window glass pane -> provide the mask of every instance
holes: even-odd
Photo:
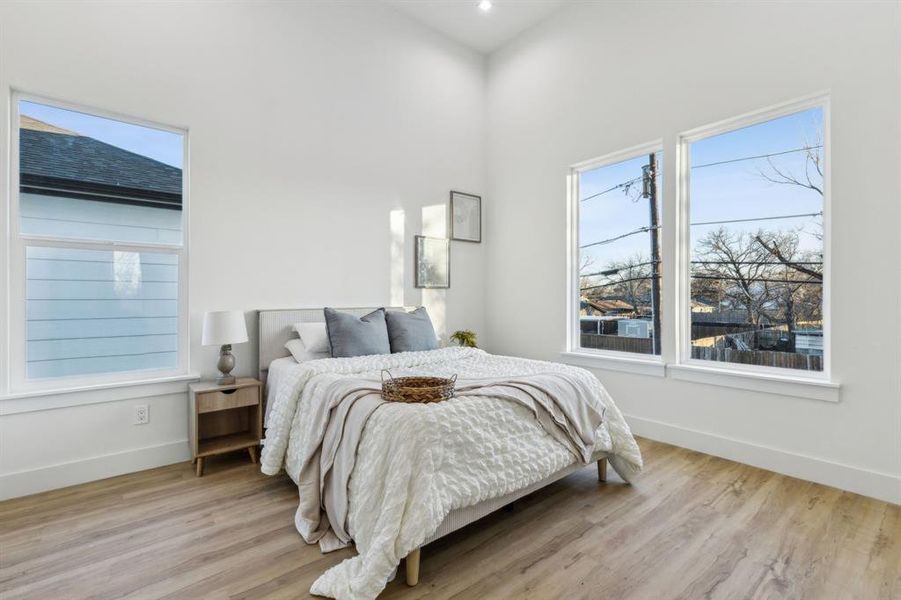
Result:
[[[35,379],[138,370],[172,369],[177,368],[178,258],[175,254],[122,251],[104,251],[30,246],[26,248],[26,378]]]
[[[692,357],[697,359],[816,371],[823,369],[823,155],[823,111],[819,107],[694,142],[690,146],[691,326]]]
[[[19,101],[20,125],[19,134],[20,176],[20,229],[23,234],[142,243],[181,244],[183,135],[175,133],[27,101]]]
[[[660,210],[662,195],[662,151],[579,173],[579,256],[580,292],[579,307],[580,347],[650,354],[660,354],[659,336],[660,292]]]

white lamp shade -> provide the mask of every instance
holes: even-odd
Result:
[[[243,311],[237,310],[221,311],[207,312],[204,316],[202,336],[202,345],[212,345],[217,346],[247,342],[248,338]]]

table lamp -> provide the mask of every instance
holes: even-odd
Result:
[[[235,366],[235,357],[231,354],[232,344],[247,342],[248,338],[243,311],[237,310],[220,311],[206,312],[204,316],[202,336],[202,345],[207,346],[217,345],[221,346],[217,367],[221,375],[215,382],[220,385],[230,385],[236,383],[236,378],[230,374]]]

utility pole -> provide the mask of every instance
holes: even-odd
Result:
[[[660,289],[660,261],[659,248],[657,194],[657,176],[656,153],[649,153],[649,163],[643,169],[643,196],[649,199],[649,224],[651,259],[651,276],[653,335],[653,349],[655,355],[661,355]]]

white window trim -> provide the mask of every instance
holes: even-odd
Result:
[[[82,392],[106,387],[143,386],[156,381],[165,382],[190,378],[190,320],[188,291],[189,271],[188,261],[189,251],[189,130],[185,127],[174,127],[97,108],[78,105],[11,89],[10,94],[9,150],[5,168],[9,168],[9,209],[6,215],[8,236],[7,293],[4,298],[7,302],[8,332],[5,340],[6,350],[3,362],[3,387],[0,391],[0,400],[25,398],[41,395]],[[22,235],[19,230],[19,101],[29,101],[183,135],[182,195],[182,241],[181,245],[86,240],[38,235]],[[25,375],[25,246],[48,246],[98,250],[132,250],[174,254],[178,256],[178,365],[175,369],[155,370],[143,370],[75,377],[53,378],[27,381]],[[88,393],[86,403],[94,396]]]
[[[685,365],[632,357],[599,355],[588,351],[580,352],[561,352],[560,357],[562,362],[580,367],[646,376],[665,377],[677,380],[755,392],[775,394],[792,397],[835,402],[840,402],[841,387],[838,383],[816,379],[795,376],[791,373],[785,374],[731,372],[724,369],[693,365]]]
[[[655,140],[572,165],[567,180],[567,271],[566,350],[563,357],[568,360],[576,360],[582,366],[597,366],[597,368],[615,368],[648,374],[663,374],[663,355],[646,355],[620,351],[580,348],[579,302],[581,297],[579,267],[580,236],[579,231],[580,206],[579,195],[579,175],[583,172],[632,159],[655,152],[664,152],[663,140]],[[660,202],[660,223],[662,223],[666,209],[663,202]],[[662,322],[667,313],[663,310],[660,315]],[[662,332],[655,332],[655,336],[662,336]],[[664,341],[661,337],[661,348]]]
[[[659,356],[647,355],[647,358],[637,358],[644,355],[629,356],[627,352],[606,352],[601,350],[581,349],[577,351],[568,351],[561,353],[561,358],[564,363],[582,367],[623,372],[648,376],[664,377],[666,373],[666,365]]]
[[[778,375],[768,372],[755,373],[735,371],[695,364],[675,364],[667,366],[667,375],[674,379],[716,386],[795,397],[835,402],[840,400],[841,385],[819,378],[814,378],[794,376],[794,371],[783,369],[791,373]],[[697,363],[713,362],[711,361],[693,361]]]
[[[831,185],[830,98],[827,91],[796,100],[779,104],[685,132],[679,135],[676,150],[677,185],[676,204],[677,226],[677,302],[677,341],[676,364],[680,367],[695,367],[694,371],[683,369],[677,372],[687,372],[740,375],[745,382],[757,378],[780,381],[809,382],[815,385],[831,382]],[[689,145],[696,141],[817,107],[823,108],[823,138],[825,165],[824,174],[823,219],[823,343],[824,347],[823,368],[822,372],[800,371],[771,367],[714,362],[691,358],[690,287],[690,174]]]
[[[831,364],[831,182],[830,95],[825,91],[684,132],[677,136],[673,148],[658,141],[644,144],[573,165],[567,179],[567,277],[566,350],[560,353],[560,361],[577,366],[641,375],[662,376],[683,381],[793,397],[834,402],[840,401],[841,384],[833,380]],[[814,107],[823,107],[823,137],[825,158],[823,220],[824,289],[823,298],[824,338],[824,371],[813,372],[690,359],[690,285],[689,270],[690,250],[688,198],[688,144],[699,139],[766,121]],[[664,279],[663,291],[675,288],[676,298],[670,309],[662,311],[661,316],[666,331],[666,319],[676,311],[675,335],[662,337],[662,356],[645,355],[579,348],[576,312],[578,293],[578,172],[628,159],[662,148],[665,155],[674,156],[675,175],[675,205],[661,204],[661,223],[668,224],[665,217],[670,207],[675,206],[674,235],[668,236],[665,228],[661,248],[665,271],[675,275]]]
[[[0,397],[0,416],[59,409],[67,407],[110,402],[141,398],[142,399],[166,395],[187,393],[188,388],[187,384],[201,379],[200,374],[191,373],[182,375],[99,384],[88,386],[49,390],[43,390],[13,394]]]

